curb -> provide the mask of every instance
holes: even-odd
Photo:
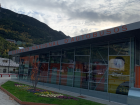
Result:
[[[39,103],[29,102],[25,102],[20,100],[9,92],[0,86],[0,89],[4,92],[12,98],[10,99],[13,99],[17,102],[22,105],[57,105],[55,104],[49,104]]]

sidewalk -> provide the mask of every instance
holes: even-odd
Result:
[[[6,94],[2,91],[0,89],[0,105],[20,105],[20,104],[13,100]],[[2,77],[4,78],[0,78],[0,86],[4,83],[8,81],[9,80],[11,80],[11,78],[7,77]]]
[[[125,105],[127,104],[123,104],[114,102],[109,102],[108,100],[100,99],[98,98],[85,95],[81,95],[85,97],[86,98],[81,98],[83,99],[92,101],[100,103],[107,105]],[[53,91],[64,94],[70,95],[76,97],[80,98],[77,96],[80,96],[80,94],[76,93],[63,90],[60,90],[56,88],[48,87],[41,85],[38,84],[37,87],[40,88],[48,90]],[[25,84],[32,86],[32,84],[28,82],[15,80],[10,80],[13,81]]]

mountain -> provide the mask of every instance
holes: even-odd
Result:
[[[66,36],[63,32],[54,30],[52,29],[47,25],[43,23],[32,17],[26,16],[28,15],[19,14],[7,9],[1,8],[0,9],[0,36],[4,38],[5,39],[10,39],[18,41],[26,42],[29,45],[27,46],[26,47],[30,46],[30,44],[40,44],[52,41],[54,41],[62,39],[69,38],[69,36]]]

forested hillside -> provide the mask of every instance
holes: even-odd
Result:
[[[0,13],[0,36],[6,39],[12,39],[18,41],[18,40],[21,41],[29,43],[40,44],[44,43],[49,42],[51,41],[51,37],[52,37],[52,41],[54,41],[66,38],[70,36],[67,36],[60,31],[59,32],[50,28],[49,26],[31,17],[25,15],[19,14],[16,13],[6,9],[1,8]]]
[[[16,13],[10,10],[2,8],[0,8],[0,46],[0,56],[3,57],[8,57],[8,51],[18,49],[19,46],[25,47],[28,47],[33,45],[34,44],[40,44],[63,39],[67,38],[70,36],[66,36],[63,32],[54,30],[52,29],[47,25],[39,21],[38,20],[28,16],[21,14]],[[18,45],[10,43],[4,39],[11,39],[17,41],[25,42],[27,44]]]
[[[18,46],[5,40],[4,38],[0,37],[0,57],[6,58],[10,57],[8,56],[8,52],[11,50],[15,50],[18,49]]]

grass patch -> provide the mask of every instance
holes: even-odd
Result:
[[[43,103],[53,104],[62,105],[104,105],[99,103],[98,103],[82,99],[78,98],[80,100],[66,99],[61,99],[46,97],[41,97],[37,96],[32,93],[28,92],[25,90],[23,90],[17,87],[15,87],[15,83],[19,83],[18,82],[8,81],[2,85],[0,86],[2,87],[8,91],[22,101],[30,102]],[[65,95],[68,96],[70,95]],[[27,86],[29,86],[28,84]]]

